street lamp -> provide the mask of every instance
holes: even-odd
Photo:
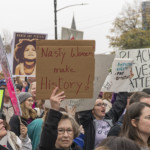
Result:
[[[81,5],[87,5],[87,3],[76,4],[72,5],[66,6],[57,10],[57,0],[54,0],[54,16],[55,20],[54,18],[55,30],[55,40],[57,40],[57,12],[69,7]]]

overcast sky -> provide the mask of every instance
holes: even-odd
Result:
[[[84,39],[96,40],[96,53],[103,53],[108,52],[114,50],[111,48],[109,48],[108,41],[106,37],[109,33],[111,26],[112,22],[117,16],[121,11],[124,5],[128,2],[133,3],[134,0],[57,0],[57,9],[59,9],[69,5],[85,3],[88,3],[88,5],[71,7],[60,11],[57,13],[58,29],[58,37],[60,40],[61,34],[61,28],[63,27],[70,28],[72,20],[73,15],[74,15],[76,23],[77,30],[80,30],[84,32]],[[4,29],[10,31],[13,35],[13,32],[26,32],[41,33],[45,33],[49,34],[48,39],[54,39],[54,0],[0,0],[0,33]]]

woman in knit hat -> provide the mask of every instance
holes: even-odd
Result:
[[[10,123],[11,131],[12,131],[18,136],[20,136],[20,126],[21,124],[26,126],[27,128],[27,125],[31,123],[37,116],[37,114],[35,110],[33,109],[32,108],[33,101],[32,96],[29,92],[22,92],[18,95],[18,99],[19,99],[22,112],[22,116],[13,115],[11,119],[10,120],[9,125]]]

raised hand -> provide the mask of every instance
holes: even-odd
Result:
[[[64,95],[64,91],[60,92],[57,94],[56,94],[59,88],[57,86],[52,92],[51,97],[50,95],[51,108],[58,111],[59,110],[61,101],[65,99],[63,98],[67,97]]]

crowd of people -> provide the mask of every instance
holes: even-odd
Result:
[[[2,118],[0,118],[0,150],[150,150],[150,144],[150,89],[145,89],[141,92],[128,93],[128,92],[113,93],[105,92],[99,94],[91,110],[76,112],[76,107],[69,108],[69,107],[62,108],[61,103],[66,97],[64,91],[58,92],[59,88],[55,87],[50,95],[50,100],[36,100],[36,80],[29,81],[26,77],[23,81],[18,77],[14,79],[16,90],[16,94],[19,101],[22,114],[21,116],[15,115],[7,87],[5,79],[0,79],[0,87],[5,89]]]

